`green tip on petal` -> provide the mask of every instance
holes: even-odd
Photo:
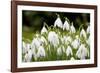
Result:
[[[44,26],[46,26],[46,22],[44,22]]]
[[[69,19],[66,17],[64,17],[66,22],[67,21],[70,23]]]
[[[73,22],[71,22],[71,25],[73,25]]]
[[[69,18],[65,17],[64,16],[65,20],[69,20],[67,19]]]

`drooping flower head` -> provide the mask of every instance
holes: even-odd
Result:
[[[43,36],[41,36],[40,39],[41,45],[45,45],[43,44],[47,45],[47,41],[45,37]]]
[[[88,53],[89,53],[87,49],[84,44],[81,44],[76,54],[77,57],[81,59],[85,59],[86,57],[87,55],[88,57]]]
[[[57,50],[57,54],[58,56],[62,55],[65,49],[64,46],[60,46]]]
[[[78,49],[78,48],[80,45],[80,40],[79,39],[75,39],[71,44],[72,45],[74,49]]]
[[[69,56],[69,55],[73,55],[72,49],[69,45],[66,50],[66,55]]]
[[[45,26],[46,23],[44,23],[44,25],[41,31],[41,34],[47,33],[48,32]]]
[[[48,35],[48,40],[52,46],[53,45],[55,47],[57,47],[59,43],[59,39],[57,34],[53,31],[50,31]]]
[[[22,45],[22,52],[23,54],[26,53],[26,44],[23,40]]]
[[[74,28],[73,22],[70,28],[70,32],[73,33],[77,32],[76,31],[75,26]]]
[[[46,55],[45,50],[43,46],[41,46],[38,48],[37,57],[45,57]]]
[[[28,43],[23,42],[22,46],[22,50],[23,54],[27,53],[31,47],[32,46]]]
[[[57,14],[57,18],[54,23],[54,27],[57,27],[62,28],[63,26],[63,24],[60,18],[59,14]]]
[[[32,40],[31,47],[31,48],[35,48],[38,49],[39,47],[40,46],[41,46],[40,38],[35,38]]]
[[[30,62],[32,59],[32,53],[31,49],[25,54],[24,58],[24,62]]]
[[[86,33],[84,29],[82,29],[80,33],[80,37],[84,37],[86,40],[87,36]]]
[[[63,30],[67,30],[67,32],[70,28],[70,23],[69,25],[68,20],[66,16],[65,21],[63,26]]]

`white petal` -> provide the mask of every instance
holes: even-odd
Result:
[[[69,30],[70,28],[70,26],[67,20],[66,19],[63,26],[63,30]]]
[[[37,53],[37,57],[45,57],[46,55],[45,50],[43,46],[40,46]]]
[[[54,23],[54,27],[56,27],[56,26],[60,28],[62,28],[63,24],[59,16],[58,16]]]
[[[35,48],[39,48],[39,46],[41,46],[40,38],[34,38],[32,41],[31,45],[31,49],[32,47]]]
[[[84,44],[81,44],[81,45],[78,50],[76,54],[77,57],[81,59],[86,59],[84,58],[88,55],[88,51]]]
[[[47,45],[47,39],[46,41],[45,37],[41,36],[40,40],[41,42],[41,44],[43,44]]]
[[[73,25],[73,23],[72,23],[70,31],[71,33],[75,33],[76,31],[75,27]]]
[[[48,32],[45,26],[44,25],[41,31],[41,34],[43,34]]]
[[[58,48],[57,51],[57,55],[62,55],[65,49],[64,46],[62,46]]]
[[[69,45],[66,50],[66,55],[69,56],[69,55],[73,55],[72,49]]]
[[[48,35],[48,40],[52,46],[53,45],[55,47],[57,47],[59,43],[59,39],[57,34],[53,31],[50,31]]]
[[[80,44],[80,40],[79,39],[75,39],[72,43],[71,45],[72,45],[74,49],[78,49],[78,48]]]
[[[23,50],[22,50],[24,54],[28,52],[31,47],[32,46],[28,43],[24,43],[23,41]]]
[[[84,29],[82,29],[80,33],[80,37],[84,37],[86,40],[87,36],[86,33]]]
[[[32,59],[32,51],[30,50],[29,49],[28,53],[25,54],[24,59],[25,62],[30,62]]]

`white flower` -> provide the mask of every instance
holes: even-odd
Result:
[[[36,38],[33,39],[31,45],[32,54],[35,60],[37,60],[37,52],[38,48],[42,45],[43,41],[42,43],[43,39],[42,41],[41,38],[40,39],[38,34],[36,34]]]
[[[26,45],[27,50],[28,50],[32,47],[31,46],[28,42]]]
[[[48,32],[45,26],[44,25],[41,31],[41,34],[43,34]]]
[[[32,59],[32,53],[31,49],[25,54],[24,59],[25,62],[30,62]]]
[[[69,45],[66,50],[66,55],[69,56],[69,55],[73,55],[72,49]]]
[[[40,40],[41,42],[41,44],[43,44],[47,45],[47,39],[46,41],[45,37],[41,36]]]
[[[39,48],[39,46],[41,46],[40,38],[35,38],[32,40],[31,47],[32,48]]]
[[[80,40],[79,39],[75,39],[71,44],[75,50],[76,49],[78,48],[80,44]]]
[[[88,26],[87,30],[87,34],[91,33],[90,32],[90,26]]]
[[[84,37],[86,39],[87,38],[86,33],[84,29],[82,29],[80,33],[80,37]]]
[[[37,57],[45,57],[46,55],[45,50],[43,46],[41,46],[38,48]]]
[[[50,31],[48,35],[48,40],[52,46],[53,45],[55,47],[57,47],[59,43],[59,39],[57,34],[53,31]]]
[[[76,31],[75,27],[73,25],[73,23],[72,23],[70,31],[71,33],[75,33]]]
[[[64,46],[60,46],[57,50],[57,55],[60,55],[58,56],[62,55],[65,49]]]
[[[56,27],[56,26],[60,28],[62,28],[63,24],[61,20],[59,15],[57,15],[57,18],[54,23],[54,27]]]
[[[76,54],[77,57],[81,59],[85,59],[86,57],[87,55],[88,57],[88,53],[89,53],[87,49],[84,44],[81,44],[81,45],[78,50]]]
[[[31,48],[30,44],[28,43],[23,42],[22,46],[22,50],[23,54],[27,53],[30,48]]]
[[[70,60],[75,60],[74,56],[73,58],[72,56]]]
[[[69,30],[70,29],[70,25],[66,19],[63,26],[63,30]],[[67,18],[66,18],[67,19]]]

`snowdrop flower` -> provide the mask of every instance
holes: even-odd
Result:
[[[43,44],[47,45],[47,39],[46,41],[45,37],[41,36],[40,40],[41,42],[41,44]]]
[[[90,32],[90,26],[88,26],[87,30],[87,34],[91,33]]]
[[[80,37],[84,37],[86,39],[87,38],[86,33],[84,29],[82,29],[80,33]]]
[[[28,42],[26,45],[27,51],[31,48],[31,46]]]
[[[78,48],[80,44],[80,40],[79,39],[75,39],[72,43],[71,45],[72,45],[74,49],[77,49]]]
[[[24,59],[25,62],[30,62],[32,59],[32,53],[31,48],[28,52],[28,53],[25,54]]]
[[[67,20],[67,18],[66,18],[63,26],[63,30],[69,30],[70,29],[70,25]]]
[[[37,57],[45,57],[46,55],[45,50],[43,46],[41,46],[38,48]]]
[[[53,31],[50,31],[48,35],[48,40],[52,46],[53,45],[55,47],[57,47],[59,43],[59,39],[57,34]]]
[[[81,59],[85,59],[88,54],[88,51],[84,44],[81,44],[81,45],[78,50],[76,54],[77,57]]]
[[[43,34],[48,32],[45,26],[44,25],[41,31],[41,34]]]
[[[23,54],[27,53],[28,51],[31,47],[29,43],[27,43],[23,42],[22,50]]]
[[[39,48],[40,45],[41,47],[41,43],[39,38],[35,38],[32,40],[31,47],[32,48]]]
[[[63,24],[61,20],[59,15],[57,13],[57,18],[54,23],[54,27],[56,27],[56,26],[60,28],[62,28]]]
[[[66,55],[69,56],[69,55],[73,55],[72,49],[69,45],[66,50]]]
[[[72,56],[70,60],[75,60],[74,56],[73,58]]]
[[[74,25],[73,27],[73,22],[71,26],[70,28],[71,28],[70,32],[73,33],[77,32],[76,31]]]
[[[58,56],[62,55],[65,49],[64,46],[60,46],[57,50],[57,55],[60,55]]]

